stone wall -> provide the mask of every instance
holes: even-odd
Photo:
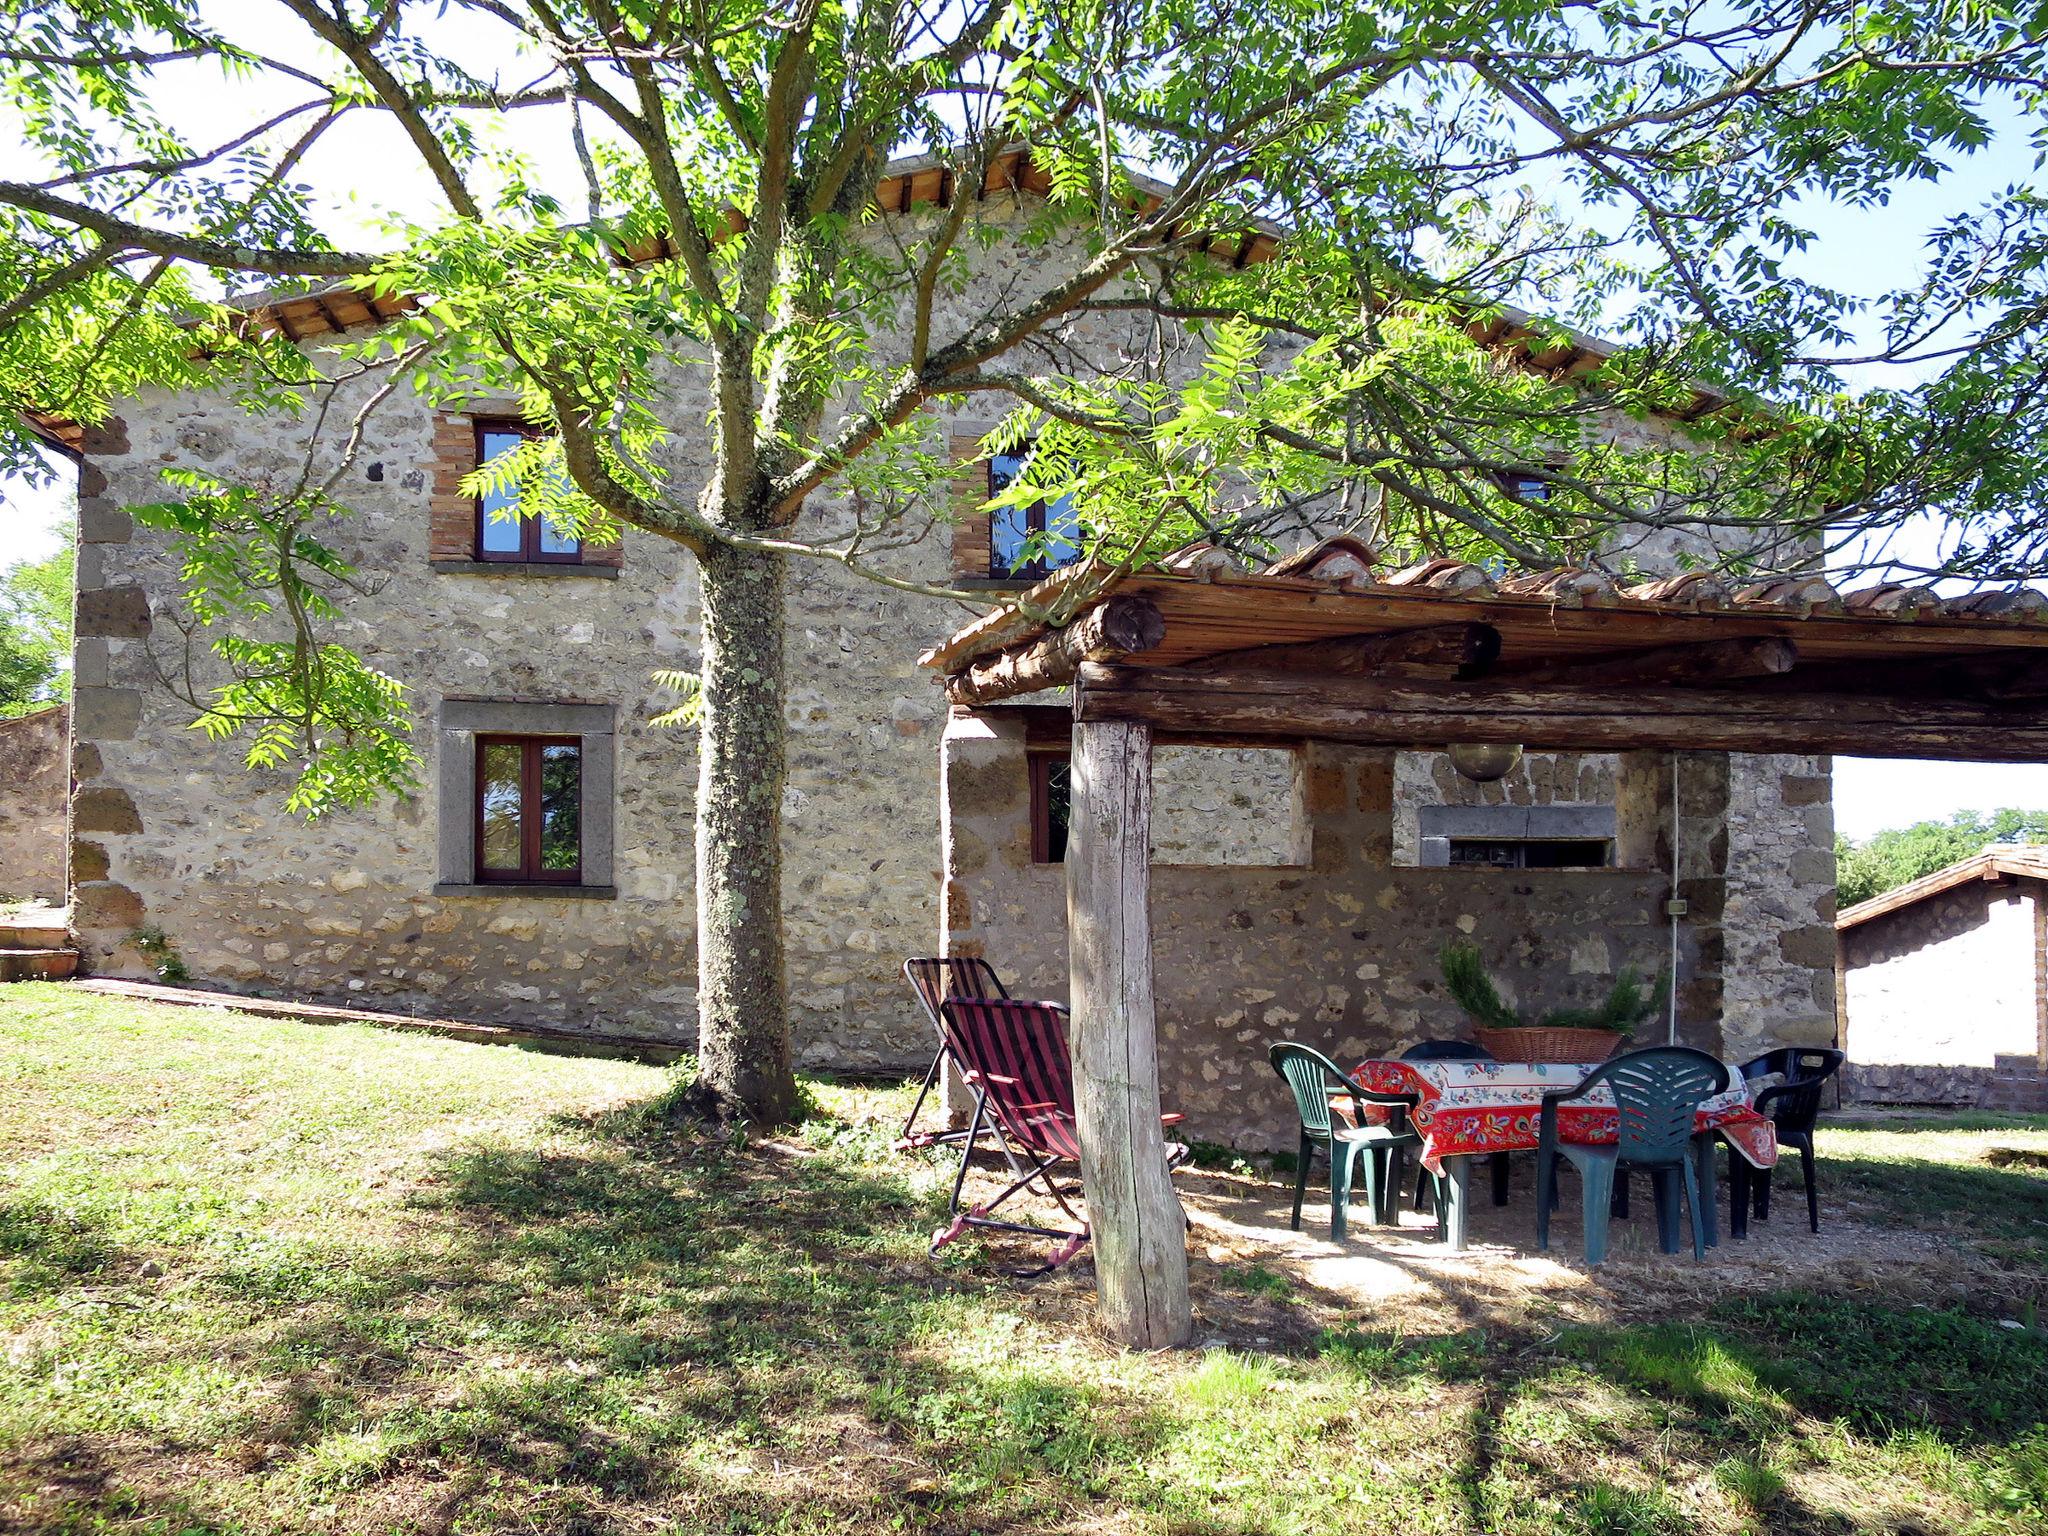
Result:
[[[1844,1084],[1852,1096],[1871,1101],[1966,1104],[2005,1108],[2002,1079],[2037,1082],[2048,1067],[2048,1002],[2040,984],[2044,900],[2048,887],[2037,881],[1965,884],[1840,930],[1846,1011],[1845,1048],[1851,1061]]]
[[[1206,748],[1166,746],[1155,752],[1152,857],[1159,862],[1198,865],[1270,865],[1300,862],[1304,857],[1294,805],[1296,793],[1293,753],[1278,748]]]
[[[1519,765],[1500,780],[1481,783],[1460,777],[1443,752],[1402,751],[1396,754],[1395,863],[1410,866],[1420,863],[1418,810],[1425,805],[1468,806],[1610,806],[1614,804],[1616,758],[1611,754],[1528,752]]]
[[[458,460],[474,440],[469,414],[436,412],[401,387],[379,409],[337,494],[355,514],[324,534],[374,582],[374,595],[351,603],[338,636],[406,685],[415,710],[423,789],[415,798],[302,823],[282,812],[283,776],[243,770],[236,743],[213,743],[189,729],[190,711],[157,683],[157,662],[176,662],[177,569],[162,537],[134,525],[125,508],[165,497],[161,469],[197,466],[248,484],[295,473],[306,452],[304,420],[252,419],[220,395],[151,393],[119,403],[116,417],[86,439],[81,486],[77,828],[71,852],[87,966],[110,974],[147,974],[131,940],[138,927],[159,927],[203,983],[385,1008],[686,1040],[694,1035],[694,741],[689,731],[653,731],[646,720],[675,701],[648,674],[697,662],[699,582],[688,552],[660,538],[629,531],[607,566],[487,566],[462,558]],[[914,664],[919,648],[971,617],[969,608],[871,585],[826,561],[794,561],[788,582],[789,776],[785,807],[789,980],[800,1063],[813,1068],[907,1067],[927,1058],[926,1026],[897,974],[901,960],[938,942],[937,747],[946,712],[936,683]],[[608,900],[500,892],[437,894],[440,708],[447,699],[607,704],[615,711],[614,886]],[[978,314],[999,287],[1056,281],[1067,253],[1059,240],[981,252],[974,280],[942,300],[948,325]],[[946,583],[972,548],[942,516],[901,528],[901,546],[875,557],[889,574]],[[703,375],[679,364],[666,410],[677,427],[666,465],[681,486],[695,488],[708,463]],[[1125,360],[1147,339],[1129,317],[1087,316],[1066,330],[1064,355]],[[983,402],[928,421],[932,445],[971,454],[996,417]],[[805,535],[843,524],[847,503],[821,494],[806,507]],[[1169,337],[1168,368],[1193,367],[1194,351]],[[359,383],[341,391],[336,420],[366,391]],[[480,401],[474,414],[501,415],[504,402]]]
[[[221,395],[152,393],[117,404],[115,418],[86,436],[81,485],[72,877],[87,966],[106,973],[147,974],[131,940],[139,927],[160,928],[198,980],[253,992],[688,1041],[694,1036],[694,740],[645,723],[673,701],[649,674],[697,662],[698,582],[691,556],[666,540],[631,531],[604,564],[543,568],[480,565],[463,557],[459,471],[474,434],[467,414],[437,412],[401,388],[380,407],[337,494],[355,513],[326,535],[376,586],[350,606],[338,636],[406,685],[417,716],[423,788],[414,798],[300,823],[282,812],[283,776],[243,770],[238,744],[208,742],[157,676],[178,654],[176,565],[162,537],[137,528],[126,508],[165,497],[162,469],[195,466],[250,485],[299,472],[307,419],[251,419]],[[789,978],[800,1062],[809,1067],[905,1067],[927,1059],[926,1027],[897,974],[900,961],[941,941],[938,751],[947,711],[914,657],[923,644],[960,626],[971,608],[871,585],[827,562],[794,562],[788,586],[790,772],[785,807]],[[607,705],[615,722],[612,897],[435,891],[441,855],[437,805],[448,699]],[[1192,867],[1229,863],[1251,889],[1300,878],[1302,825],[1270,814],[1293,789],[1294,766],[1269,754],[1201,751],[1184,777],[1164,753],[1156,815],[1161,857]],[[977,465],[877,560],[892,576],[967,583],[986,552],[986,520],[947,521],[981,493]],[[1598,900],[1558,906],[1559,936],[1535,940],[1549,909],[1536,907],[1511,944],[1596,960],[1614,949],[1588,926],[1647,883],[1638,875],[1543,876],[1545,892],[1578,879]],[[1055,282],[1071,252],[1059,238],[980,251],[973,279],[943,300],[947,325],[977,313],[1000,287]],[[1163,344],[1168,374],[1198,365],[1198,351],[1125,316],[1087,315],[1065,329],[1060,355],[1119,367]],[[681,487],[698,485],[707,464],[703,375],[679,363],[665,410],[678,428],[665,465]],[[1467,896],[1516,877],[1461,870],[1388,885],[1395,903],[1455,925]],[[1530,793],[1584,797],[1612,780],[1601,760],[1556,758],[1524,770]],[[985,403],[927,419],[929,448],[965,459],[996,420]],[[1374,1010],[1414,1009],[1398,982],[1349,975],[1340,1012],[1365,1024]],[[842,525],[848,504],[821,494],[806,509],[806,534]],[[1351,898],[1330,897],[1314,909],[1326,926]],[[1280,912],[1290,898],[1274,886],[1257,911]],[[1019,875],[1056,890],[1057,867]],[[343,389],[342,413],[369,387]]]
[[[0,902],[33,899],[62,903],[65,890],[66,805],[69,709],[59,705],[14,718],[0,720]]]
[[[458,1016],[668,1038],[694,1035],[694,737],[646,724],[673,700],[649,680],[654,669],[695,665],[700,598],[693,560],[677,545],[629,531],[614,572],[453,569],[427,546],[427,464],[443,422],[401,394],[380,412],[375,446],[352,473],[344,551],[381,584],[374,598],[353,609],[341,635],[410,689],[424,761],[419,796],[304,823],[282,813],[283,776],[243,770],[235,747],[189,730],[189,711],[156,683],[151,643],[164,655],[176,573],[162,539],[136,528],[119,508],[156,493],[159,466],[191,461],[260,476],[302,449],[286,434],[206,397],[151,398],[91,446],[80,562],[78,821],[73,851],[88,964],[104,973],[143,974],[131,937],[139,926],[161,927],[199,980],[235,988]],[[906,1066],[926,1047],[895,970],[903,954],[927,951],[936,936],[936,746],[944,709],[912,642],[958,623],[955,607],[884,592],[818,562],[791,571],[788,632],[790,780],[785,804],[790,971],[802,1059],[810,1066]],[[439,708],[447,698],[606,702],[617,707],[614,899],[575,899],[504,893],[436,896]]]
[[[1779,1044],[1832,1046],[1836,1035],[1835,918],[1836,914],[1832,761],[1825,757],[1737,754],[1730,757],[1726,994],[1724,1004],[1731,1055],[1745,1058]]]
[[[1447,939],[1468,936],[1489,956],[1503,990],[1531,1010],[1591,1000],[1624,964],[1654,975],[1667,956],[1666,877],[1655,869],[1556,871],[1400,868],[1392,864],[1393,754],[1313,745],[1296,760],[1293,814],[1307,854],[1305,863],[1221,869],[1154,864],[1152,895],[1162,1081],[1171,1107],[1189,1115],[1185,1134],[1247,1148],[1291,1148],[1294,1133],[1289,1098],[1264,1058],[1271,1041],[1301,1038],[1343,1062],[1466,1031],[1464,1019],[1442,991],[1436,956]],[[946,952],[987,955],[1016,995],[1066,999],[1064,871],[1031,863],[1024,724],[998,711],[957,712],[947,726],[943,758]],[[1700,915],[1680,927],[1681,1036],[1685,1041],[1719,1053],[1719,908],[1707,898],[1711,844],[1702,838],[1702,876],[1687,885]],[[1650,765],[1627,790],[1645,827],[1668,819],[1668,780]]]

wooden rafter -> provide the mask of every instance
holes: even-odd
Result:
[[[1585,687],[1610,687],[1641,685],[1706,685],[1792,672],[1797,660],[1797,648],[1791,640],[1777,637],[1760,637],[1670,646],[1534,667],[1515,672],[1512,680],[1520,684],[1565,683]]]
[[[1803,688],[1824,692],[1882,693],[1926,697],[1970,697],[1994,703],[2019,703],[2048,698],[2048,659],[2023,652],[1910,658],[1880,663],[1848,662],[1802,667],[1789,678],[1761,679],[1758,686],[1768,690]]]
[[[1483,673],[1501,653],[1501,637],[1491,626],[1469,621],[1373,635],[1344,636],[1317,642],[1265,646],[1220,653],[1189,664],[1187,670],[1200,673],[1243,671],[1321,672],[1337,676],[1431,678],[1446,680]]]
[[[1305,644],[1462,622],[1490,625],[1503,637],[1499,671],[1607,662],[1624,653],[1773,638],[1795,643],[1801,675],[1810,667],[1863,665],[1878,692],[1897,663],[2006,656],[2015,670],[2048,665],[2048,615],[2020,605],[2008,612],[1986,604],[1999,593],[1967,594],[1909,612],[1878,614],[1854,611],[1828,588],[1827,601],[1783,598],[1770,586],[1707,604],[1649,589],[1556,597],[1539,572],[1508,592],[1469,566],[1446,572],[1413,579],[1407,571],[1366,584],[1339,585],[1289,574],[1223,577],[1150,570],[1114,579],[1114,594],[1150,597],[1168,621],[1167,639],[1144,660],[1146,666],[1182,667],[1217,653],[1271,644]],[[1059,571],[1017,605],[985,616],[924,653],[922,664],[953,674],[980,659],[1036,641],[1047,625],[1033,614],[1083,612],[1106,573],[1086,564]]]
[[[1156,606],[1142,597],[1120,597],[1091,608],[1078,622],[1047,634],[1031,644],[970,667],[960,675],[946,679],[946,695],[952,704],[975,704],[1069,683],[1082,663],[1119,661],[1157,646],[1165,635],[1165,624]]]

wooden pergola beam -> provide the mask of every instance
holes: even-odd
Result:
[[[1483,671],[1500,655],[1501,636],[1490,624],[1463,622],[1376,634],[1337,637],[1323,641],[1265,646],[1221,653],[1187,665],[1187,671],[1206,674],[1246,670],[1326,673],[1340,676],[1373,677],[1451,678]]]
[[[1965,700],[1674,688],[1615,689],[1501,679],[1462,684],[1316,677],[1276,673],[1201,674],[1084,664],[1078,676],[1077,721],[1127,720],[1165,731],[1324,740],[1412,748],[1459,742],[1518,744],[1547,750],[1612,751],[1643,749],[1822,754],[2009,762],[2048,762],[2048,702],[1997,704]]]
[[[1070,683],[1081,664],[1115,662],[1157,647],[1165,637],[1165,622],[1156,605],[1147,597],[1111,597],[1066,627],[1048,633],[1021,648],[979,661],[945,680],[945,693],[950,704],[973,705]]]
[[[1799,661],[1793,641],[1775,637],[1760,637],[1661,647],[1579,661],[1556,662],[1514,673],[1511,680],[1520,684],[1566,683],[1577,686],[1698,685],[1789,673]]]

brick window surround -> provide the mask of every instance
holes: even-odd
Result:
[[[619,541],[583,547],[581,561],[527,561],[478,558],[477,533],[479,514],[477,498],[463,494],[461,481],[478,467],[479,424],[519,417],[517,405],[478,406],[474,411],[435,414],[429,504],[429,559],[434,570],[447,574],[616,579],[621,568],[623,547]]]
[[[984,504],[988,494],[986,462],[980,457],[980,433],[964,423],[956,423],[949,438],[949,457],[960,468],[949,483],[954,518],[951,553],[952,574],[959,580],[986,580],[990,578],[991,544],[991,516]]]
[[[436,895],[496,898],[550,897],[608,899],[617,896],[614,880],[614,807],[616,711],[612,704],[449,698],[441,702],[437,735],[437,810],[438,844]],[[580,745],[581,792],[580,797],[581,865],[580,882],[477,880],[477,736],[574,737]]]

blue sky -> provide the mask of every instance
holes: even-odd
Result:
[[[1875,293],[1911,282],[1918,269],[1924,231],[1938,218],[1986,197],[2013,181],[2039,181],[2030,150],[2008,118],[1998,143],[1960,163],[1940,186],[1918,183],[1898,186],[1887,206],[1870,210],[1808,204],[1795,213],[1817,237],[1796,265],[1806,276],[1850,292]],[[2048,766],[2017,767],[1840,759],[1835,766],[1839,829],[1853,837],[1958,810],[2048,806]],[[371,236],[379,211],[360,193],[362,165],[377,165],[376,196],[384,206],[402,209],[422,198],[425,181],[395,131],[366,125],[364,134],[311,156],[302,168],[306,181],[326,194],[340,238]],[[56,529],[68,513],[69,492],[61,486],[37,488],[0,477],[0,566],[45,555],[56,547]],[[264,107],[243,88],[229,94],[195,80],[179,104],[216,117],[229,133]],[[1932,549],[1932,524],[1907,534],[1906,543]],[[259,10],[237,11],[238,26],[259,26]]]

